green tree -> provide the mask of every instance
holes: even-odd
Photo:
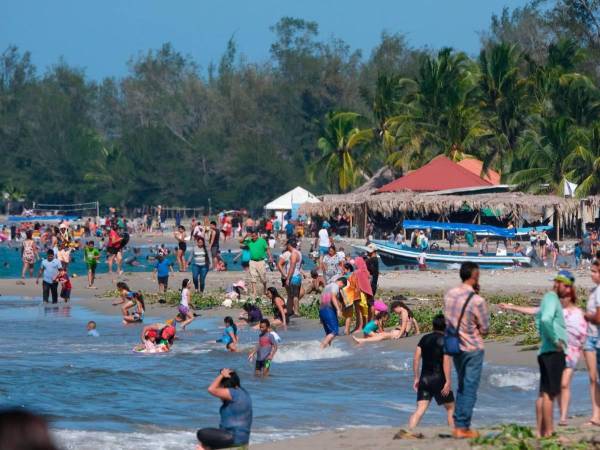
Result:
[[[356,186],[361,178],[368,179],[365,173],[367,152],[362,151],[361,146],[369,143],[372,139],[372,130],[368,129],[360,130],[357,125],[360,115],[350,112],[341,112],[337,113],[329,113],[327,117],[326,126],[323,131],[323,135],[318,141],[317,145],[323,155],[312,168],[314,173],[323,171],[329,182],[331,189],[340,192],[347,192]]]

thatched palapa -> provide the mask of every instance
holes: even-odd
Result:
[[[338,213],[348,213],[352,214],[365,209],[370,213],[378,213],[388,218],[396,213],[412,213],[418,216],[425,216],[431,214],[438,214],[444,216],[461,210],[466,206],[475,211],[491,208],[502,218],[509,217],[520,218],[526,216],[541,216],[546,212],[550,210],[563,217],[572,216],[578,216],[582,208],[586,207],[596,211],[600,205],[600,197],[589,197],[582,200],[549,195],[534,195],[516,192],[467,195],[441,195],[433,193],[418,194],[413,192],[400,192],[379,194],[361,193],[354,193],[343,195],[325,195],[321,197],[322,202],[317,204],[304,204],[299,208],[302,214],[328,217]]]

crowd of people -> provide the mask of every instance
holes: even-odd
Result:
[[[219,258],[222,240],[235,237],[239,241],[241,262],[249,277],[249,290],[242,280],[233,284],[227,295],[243,309],[239,318],[225,317],[222,336],[217,340],[229,352],[239,352],[238,326],[254,326],[259,332],[257,344],[247,357],[255,361],[256,376],[268,377],[281,339],[275,330],[287,330],[291,320],[300,315],[301,299],[308,293],[319,293],[319,319],[323,328],[322,348],[327,349],[339,335],[351,336],[357,346],[420,334],[420,327],[404,296],[395,296],[387,303],[377,298],[379,267],[376,245],[368,245],[364,254],[353,256],[337,246],[327,221],[314,231],[309,254],[315,261],[315,268],[308,273],[304,269],[305,258],[300,241],[302,236],[290,221],[284,227],[274,217],[258,226],[251,220],[245,222],[242,234],[227,225],[227,217],[201,225],[194,221],[188,230],[179,223],[172,235],[177,244],[173,263],[160,248],[156,253],[154,273],[160,292],[165,293],[169,287],[169,275],[176,270],[192,274],[182,281],[177,316],[162,323],[142,327],[140,351],[168,352],[176,341],[177,325],[184,329],[196,319],[191,292],[204,292],[208,273]],[[431,326],[433,331],[421,337],[414,352],[413,369],[417,405],[403,436],[415,436],[415,430],[433,399],[447,410],[447,420],[455,438],[473,438],[479,434],[471,426],[485,355],[484,338],[489,331],[490,321],[488,305],[480,293],[478,264],[466,262],[460,268],[461,284],[445,293],[443,313],[434,317]],[[584,312],[577,305],[575,276],[567,270],[561,270],[554,278],[552,290],[546,293],[537,307],[499,304],[502,311],[534,315],[541,342],[538,358],[541,385],[535,407],[538,438],[554,433],[553,410],[556,403],[560,412],[559,426],[567,425],[569,420],[570,386],[575,368],[582,357],[588,369],[592,410],[589,425],[600,426],[600,386],[598,380],[600,353],[598,326],[600,322],[600,288],[593,289]],[[68,274],[70,260],[67,254],[79,246],[68,223],[44,230],[38,229],[40,239],[34,240],[35,229],[26,229],[22,243],[23,275],[32,274],[35,262],[44,254],[36,282],[43,278],[43,300],[57,302],[59,285],[61,298],[69,301],[72,286]],[[199,448],[224,448],[248,443],[252,421],[252,405],[249,393],[241,387],[239,375],[231,369],[222,369],[208,389],[210,394],[222,400],[220,428],[206,428],[198,431]],[[126,220],[115,216],[102,227],[109,274],[116,263],[118,274],[121,270],[122,251],[128,240]],[[116,283],[119,299],[112,304],[121,307],[123,323],[143,323],[146,306],[143,294],[133,290],[123,281]],[[93,287],[101,250],[91,238],[81,247],[88,270],[88,286]],[[538,246],[542,261],[554,252],[545,231],[531,235],[530,244]],[[581,258],[590,259],[597,237],[589,234],[578,245],[582,251]],[[267,317],[259,303],[241,300],[247,292],[254,299],[263,296],[270,302],[272,317]],[[591,278],[596,286],[600,285],[600,259],[591,261]],[[417,230],[410,239],[418,246],[429,246],[427,234]],[[276,271],[280,276],[281,287],[269,285],[268,270]],[[278,257],[274,253],[276,244],[283,239],[283,251]],[[95,323],[89,322],[89,335],[98,335]],[[396,326],[387,327],[393,314],[397,317]],[[93,227],[87,226],[80,238],[92,233]],[[453,384],[453,365],[456,379]]]

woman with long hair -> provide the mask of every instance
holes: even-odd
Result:
[[[33,278],[34,266],[35,262],[39,259],[38,249],[36,244],[32,237],[33,234],[31,230],[26,230],[26,239],[23,241],[21,250],[22,264],[23,262],[21,278],[25,280],[25,275],[28,270],[30,278]]]
[[[204,292],[206,277],[210,267],[209,254],[203,237],[198,235],[196,238],[196,243],[190,255],[189,261],[192,273],[192,281],[197,292]]]
[[[287,330],[288,318],[288,312],[285,301],[279,293],[275,287],[269,287],[266,292],[266,296],[271,300],[274,318],[270,322],[272,326],[277,326],[282,325],[285,331]]]

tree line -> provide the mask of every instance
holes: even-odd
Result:
[[[131,58],[127,75],[91,81],[82,70],[60,61],[42,73],[32,64],[29,52],[10,46],[0,56],[0,188],[7,198],[53,203],[92,201],[123,207],[159,204],[194,207],[230,208],[243,207],[259,211],[268,200],[299,184],[317,192],[347,192],[359,185],[385,164],[399,175],[443,153],[456,160],[470,156],[481,158],[487,167],[500,171],[504,182],[519,184],[523,189],[560,193],[564,179],[580,184],[576,195],[596,194],[600,188],[600,0],[537,1],[491,18],[489,29],[481,33],[481,51],[477,57],[448,47],[440,50],[411,47],[402,34],[382,33],[380,42],[367,57],[338,38],[322,39],[316,23],[286,16],[272,27],[274,37],[268,61],[250,62],[240,55],[232,37],[219,62],[201,70],[195,62],[168,44]]]

